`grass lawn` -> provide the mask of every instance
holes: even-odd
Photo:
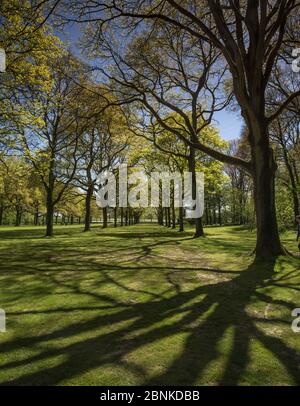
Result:
[[[7,313],[7,333],[0,333],[0,385],[138,385],[142,384],[253,385],[300,385],[300,334],[293,333],[291,310],[300,306],[300,260],[293,258],[278,258],[276,263],[252,266],[249,254],[254,246],[255,235],[238,227],[209,228],[205,239],[193,240],[191,232],[180,233],[158,226],[143,225],[124,228],[102,230],[96,226],[90,233],[82,233],[80,227],[57,226],[55,238],[45,239],[41,227],[0,228],[0,305]],[[295,234],[287,233],[282,237],[290,251],[296,251]]]

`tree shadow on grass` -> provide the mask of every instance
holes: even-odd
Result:
[[[192,385],[204,376],[210,364],[219,357],[219,344],[228,328],[233,328],[233,341],[226,364],[220,374],[218,385],[237,385],[242,379],[247,369],[250,357],[249,351],[251,340],[256,339],[277,358],[296,385],[300,383],[299,357],[296,351],[285,344],[280,338],[267,334],[256,326],[257,317],[246,310],[253,297],[260,295],[257,290],[269,284],[274,274],[274,262],[255,263],[232,279],[202,286],[186,291],[182,291],[175,287],[171,297],[154,296],[147,302],[127,304],[114,300],[109,302],[114,311],[107,314],[97,315],[86,321],[74,322],[67,326],[46,334],[12,340],[1,345],[1,352],[7,353],[28,348],[38,349],[37,354],[22,360],[12,360],[2,364],[1,369],[8,372],[13,368],[18,368],[53,357],[63,355],[63,360],[57,365],[42,366],[38,371],[26,373],[12,380],[2,381],[1,385],[56,385],[65,380],[71,380],[94,369],[112,365],[123,368],[133,374],[142,385]],[[130,354],[156,342],[175,336],[184,332],[185,340],[181,352],[174,354],[173,360],[163,371],[151,376],[147,375],[147,365],[140,365],[130,359]],[[122,285],[109,276],[109,283],[122,289]],[[281,299],[280,304],[289,309],[292,304]],[[259,298],[272,304],[273,299],[265,295]],[[99,332],[99,329],[114,326],[113,330]],[[67,344],[59,346],[59,340],[66,340]],[[268,323],[268,319],[260,318],[259,322]],[[91,334],[89,338],[82,338],[87,333]],[[81,340],[77,339],[82,334]]]

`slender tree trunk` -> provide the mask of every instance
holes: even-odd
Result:
[[[53,191],[50,187],[47,192],[46,203],[46,211],[47,209],[46,216],[46,237],[52,237],[53,235],[53,217],[54,213],[53,200]]]
[[[102,211],[103,215],[103,227],[104,229],[107,228],[108,224],[108,218],[107,211],[107,207],[103,207]]]
[[[193,200],[197,200],[197,184],[196,171],[195,152],[194,148],[190,148],[189,165],[189,169],[192,174],[192,196]],[[204,232],[202,222],[202,218],[198,217],[199,218],[195,218],[195,229],[194,238],[196,238],[204,236]]]
[[[208,211],[209,221],[209,225],[212,225],[212,218],[211,203],[211,199],[209,196],[208,205]]]
[[[132,225],[132,211],[130,207],[129,210],[129,225]]]
[[[52,237],[53,235],[53,224],[54,208],[53,197],[55,181],[54,170],[54,152],[52,149],[52,152],[50,162],[49,173],[48,177],[49,181],[48,186],[46,189],[46,237]]]
[[[216,213],[216,201],[214,197],[213,212],[213,222],[215,226],[217,224]]]
[[[114,226],[116,229],[117,225],[117,209],[115,206],[114,211]]]
[[[172,202],[171,209],[172,225],[172,229],[175,229],[176,227],[176,219],[175,206],[174,195],[174,191],[173,189]]]
[[[182,232],[184,231],[184,210],[182,206],[180,206],[179,209],[179,231]]]
[[[38,225],[39,211],[38,207],[37,206],[34,214],[34,225],[36,226]]]
[[[157,216],[158,220],[158,224],[163,226],[164,222],[163,215],[163,208],[160,206],[158,209]]]
[[[120,226],[123,227],[124,225],[124,210],[122,206],[120,209],[120,215],[121,219]]]
[[[18,208],[17,206],[16,211],[15,226],[20,226],[21,222],[21,212],[19,206]]]
[[[162,210],[164,210],[164,224],[166,228],[168,225],[168,216],[167,209],[166,207]]]
[[[132,209],[128,208],[127,213],[128,218],[127,222],[130,227],[131,224],[131,210]]]
[[[171,210],[169,206],[167,209],[167,217],[168,221],[167,219],[167,225],[169,229],[171,226]]]
[[[206,198],[205,207],[205,213],[206,225],[209,225],[209,215],[208,202]]]
[[[84,232],[86,232],[90,231],[91,227],[91,202],[94,188],[91,184],[88,188],[85,199],[85,211],[84,228]]]
[[[291,190],[293,199],[294,213],[295,217],[300,214],[300,207],[298,194],[296,181],[292,167],[289,160],[288,154],[285,146],[282,142],[282,147],[284,155],[284,159],[285,163],[289,176],[291,184]]]
[[[294,158],[292,161],[293,172],[294,170],[296,184],[299,186],[300,184],[299,174],[298,171],[297,163]]]
[[[219,195],[218,200],[218,217],[219,225],[222,226],[222,218],[221,203],[221,198]]]

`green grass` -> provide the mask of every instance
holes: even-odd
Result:
[[[80,227],[56,227],[56,237],[49,239],[43,238],[43,228],[0,228],[0,307],[7,312],[7,333],[0,333],[0,385],[138,385],[142,384],[253,385],[300,385],[300,334],[293,333],[291,310],[300,306],[300,260],[295,258],[278,258],[276,262],[251,266],[252,259],[249,255],[254,245],[255,235],[238,227],[209,228],[205,239],[192,240],[192,232],[180,233],[157,226],[147,225],[105,230],[95,227],[90,233],[82,233]],[[287,233],[282,237],[290,251],[295,251],[296,246],[294,233]]]

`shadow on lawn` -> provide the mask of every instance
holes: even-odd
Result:
[[[269,319],[257,318],[249,314],[246,309],[252,297],[258,297],[267,303],[275,303],[268,295],[255,292],[258,288],[269,285],[273,275],[274,263],[254,263],[231,280],[198,287],[189,291],[180,291],[174,286],[174,294],[168,298],[158,295],[151,297],[148,302],[129,304],[103,297],[97,298],[109,302],[109,307],[115,311],[105,315],[99,315],[86,321],[76,322],[66,327],[44,335],[28,337],[1,344],[1,352],[21,350],[26,347],[39,349],[39,353],[24,360],[9,361],[1,366],[3,370],[22,366],[60,355],[66,358],[58,365],[45,367],[39,371],[25,374],[11,381],[1,382],[2,385],[58,385],[65,379],[71,379],[101,366],[113,365],[120,366],[142,378],[144,385],[193,385],[199,377],[204,375],[209,364],[219,357],[218,345],[226,330],[230,327],[235,331],[231,350],[219,381],[219,385],[237,385],[241,380],[249,362],[249,346],[252,339],[256,339],[276,357],[285,368],[296,384],[300,385],[299,355],[296,351],[288,347],[280,338],[265,334],[255,325],[256,321],[268,324]],[[128,354],[147,345],[179,333],[186,332],[187,336],[182,350],[164,372],[149,379],[144,368],[128,360]],[[90,338],[78,341],[78,334],[91,333],[101,327],[116,325],[113,331],[97,334]],[[74,337],[74,341],[64,346],[55,345],[55,340]],[[119,287],[127,288],[110,276],[106,281]],[[182,317],[168,324],[168,319],[174,316]],[[280,304],[290,308],[291,304],[281,299]],[[210,309],[210,314],[205,319],[199,320]],[[127,321],[126,328],[121,324]],[[51,343],[47,349],[46,341]],[[107,277],[102,269],[100,273]],[[217,274],[218,270],[209,270]],[[64,308],[56,309],[61,312]]]

